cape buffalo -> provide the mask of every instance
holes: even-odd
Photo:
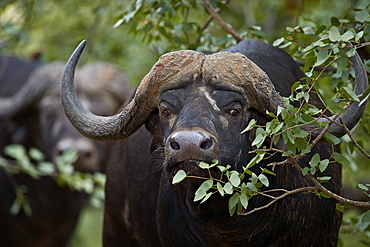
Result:
[[[284,51],[264,43],[248,40],[221,52],[209,55],[189,50],[172,52],[162,56],[140,83],[133,98],[120,113],[109,117],[98,116],[83,108],[78,99],[73,86],[75,67],[85,44],[84,40],[72,55],[66,66],[61,85],[62,103],[66,114],[76,129],[89,138],[105,141],[121,140],[110,145],[110,155],[108,162],[104,227],[104,246],[318,246],[336,246],[342,214],[336,210],[336,200],[329,198],[321,198],[311,193],[297,193],[284,198],[265,209],[246,216],[230,216],[227,209],[229,197],[216,194],[203,203],[194,202],[194,194],[203,180],[187,178],[178,185],[170,184],[174,174],[181,169],[190,175],[208,177],[208,171],[198,167],[200,161],[211,162],[216,159],[223,166],[230,165],[239,172],[254,155],[248,151],[253,150],[254,130],[241,134],[252,118],[262,125],[268,121],[267,112],[276,112],[278,106],[283,106],[282,96],[289,96],[292,84],[305,76],[291,57]],[[310,181],[290,165],[275,167],[276,176],[269,176],[269,189],[280,188],[290,190],[311,185]],[[341,166],[334,162],[323,173],[317,172],[315,176],[331,176],[331,180],[325,184],[326,188],[341,195]],[[367,74],[357,53],[353,59],[356,76],[355,93],[362,94],[368,86]],[[350,128],[354,127],[364,111],[364,105],[353,104],[339,118]],[[333,152],[331,144],[322,142],[299,162],[300,167],[306,167],[314,154],[319,152],[321,159],[330,158]],[[262,195],[251,198],[247,210],[266,205],[272,199]],[[275,155],[258,163],[263,168],[272,162],[282,160],[281,156]],[[328,132],[339,137],[345,132],[333,123]],[[316,126],[306,126],[312,137],[317,137],[322,130]],[[220,177],[218,168],[210,169],[211,177]],[[321,106],[318,97],[312,95],[310,103]],[[321,117],[318,122],[328,122],[331,117]],[[253,167],[257,173],[260,167]]]
[[[6,90],[2,91],[0,102],[0,122],[6,126],[13,126],[3,130],[5,134],[0,136],[1,152],[5,145],[17,143],[22,144],[27,148],[36,147],[44,153],[47,161],[53,161],[64,151],[68,149],[75,149],[79,156],[77,160],[73,165],[76,171],[91,173],[104,170],[103,163],[105,155],[105,143],[91,140],[78,133],[65,116],[60,103],[60,91],[59,82],[65,65],[56,61],[37,66],[27,77],[16,76],[15,69],[20,75],[24,72],[20,63],[15,68],[9,63],[1,63],[0,68],[4,68],[4,72],[13,71],[14,76],[2,77],[0,81],[2,88],[12,88],[13,91]],[[88,195],[82,192],[74,191],[67,187],[61,187],[52,177],[33,178],[25,174],[9,175],[0,168],[0,246],[20,246],[24,247],[39,246],[61,247],[66,246],[78,220],[79,215],[83,207],[87,203]],[[78,75],[78,91],[86,107],[97,114],[106,115],[114,114],[122,104],[126,97],[130,97],[132,91],[123,72],[111,64],[100,62],[80,67]],[[14,184],[27,189],[26,194],[32,213],[31,217],[21,210],[17,215],[11,215],[10,210],[15,198]],[[93,88],[88,84],[93,82]],[[120,93],[120,98],[115,96]],[[7,133],[8,129],[14,130]]]

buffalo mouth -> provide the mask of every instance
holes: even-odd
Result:
[[[202,161],[211,164],[213,160],[196,160],[190,159],[182,161],[178,162],[168,163],[167,162],[166,169],[169,174],[171,179],[180,170],[181,170],[185,171],[188,175],[189,176],[193,177],[206,178],[210,178],[210,176],[217,178],[220,177],[221,173],[217,167],[214,167],[208,170],[209,169],[204,169],[199,166],[199,165]]]

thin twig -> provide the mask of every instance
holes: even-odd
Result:
[[[289,195],[304,191],[312,190],[316,190],[319,188],[315,186],[313,187],[304,187],[296,189],[289,191],[279,196],[274,198],[272,201],[265,205],[257,208],[255,208],[252,210],[247,212],[243,212],[238,215],[240,215],[245,216],[251,214],[255,212],[266,208],[270,206],[274,203],[281,199],[282,199]]]
[[[185,177],[190,178],[195,178],[204,180],[208,180],[211,179],[217,182],[219,182],[225,184],[226,184],[226,182],[212,177],[207,177],[209,178],[205,177],[195,176],[190,175]]]
[[[345,130],[349,137],[352,141],[355,147],[356,146],[359,150],[362,154],[364,154],[369,160],[370,158],[370,154],[368,153],[357,143],[352,134],[345,124],[343,122],[341,118],[340,120],[342,124],[343,129]]]
[[[239,42],[243,40],[244,40],[232,27],[227,24],[210,4],[209,0],[204,0],[204,4],[206,8],[209,13],[213,18],[225,31],[229,33]]]
[[[314,176],[309,173],[308,173],[304,176],[310,181],[314,184],[317,189],[323,192],[336,200],[340,203],[347,204],[355,206],[364,207],[368,207],[370,206],[370,202],[356,201],[348,199],[338,195],[335,193],[325,188]],[[298,163],[294,161],[290,163],[301,173],[302,173],[302,169],[298,164]]]

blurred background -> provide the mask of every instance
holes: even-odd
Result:
[[[178,49],[193,49],[214,51],[237,42],[212,21],[207,31],[201,32],[202,26],[206,23],[209,16],[201,7],[202,1],[181,0],[165,1],[148,1],[153,7],[155,2],[158,9],[146,9],[140,5],[142,1],[108,0],[93,0],[89,1],[75,0],[1,0],[0,5],[0,54],[14,56],[28,61],[38,53],[40,61],[47,63],[57,61],[66,62],[70,55],[81,40],[87,39],[87,46],[78,66],[98,61],[105,61],[116,65],[127,77],[129,85],[136,86],[162,53]],[[368,11],[368,1],[348,0],[343,1],[331,0],[258,0],[236,1],[225,1],[225,8],[220,4],[222,18],[246,38],[254,38],[271,44],[287,32],[287,27],[292,28],[298,26],[306,27],[322,25],[329,26],[343,19],[353,19],[359,5]],[[82,246],[97,247],[102,246],[101,237],[103,216],[101,207],[85,206],[69,246],[74,247]],[[370,165],[369,159],[351,148],[349,138],[343,138],[342,150],[350,163],[343,168],[344,185],[354,188],[359,181],[369,183]],[[346,212],[341,235],[341,246],[370,246],[370,234],[364,230],[369,226],[359,225],[358,220],[358,211],[354,210]],[[365,150],[370,151],[370,133],[364,127],[354,132]],[[332,82],[329,77],[324,77],[320,82],[318,90],[325,96],[333,96]],[[160,17],[154,16],[155,10],[158,15],[167,8],[174,8],[171,14],[166,15],[162,23]],[[362,121],[362,126],[369,126],[370,107],[367,106],[366,114]],[[369,49],[364,48],[361,54],[363,59],[369,59]],[[365,26],[367,41],[369,34]],[[285,48],[290,53],[291,47]]]

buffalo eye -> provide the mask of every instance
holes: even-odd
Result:
[[[161,115],[165,117],[169,116],[171,113],[169,109],[165,108],[164,107],[161,111]]]
[[[234,118],[238,117],[240,113],[239,111],[235,109],[231,109],[228,113],[230,113],[228,114]]]

